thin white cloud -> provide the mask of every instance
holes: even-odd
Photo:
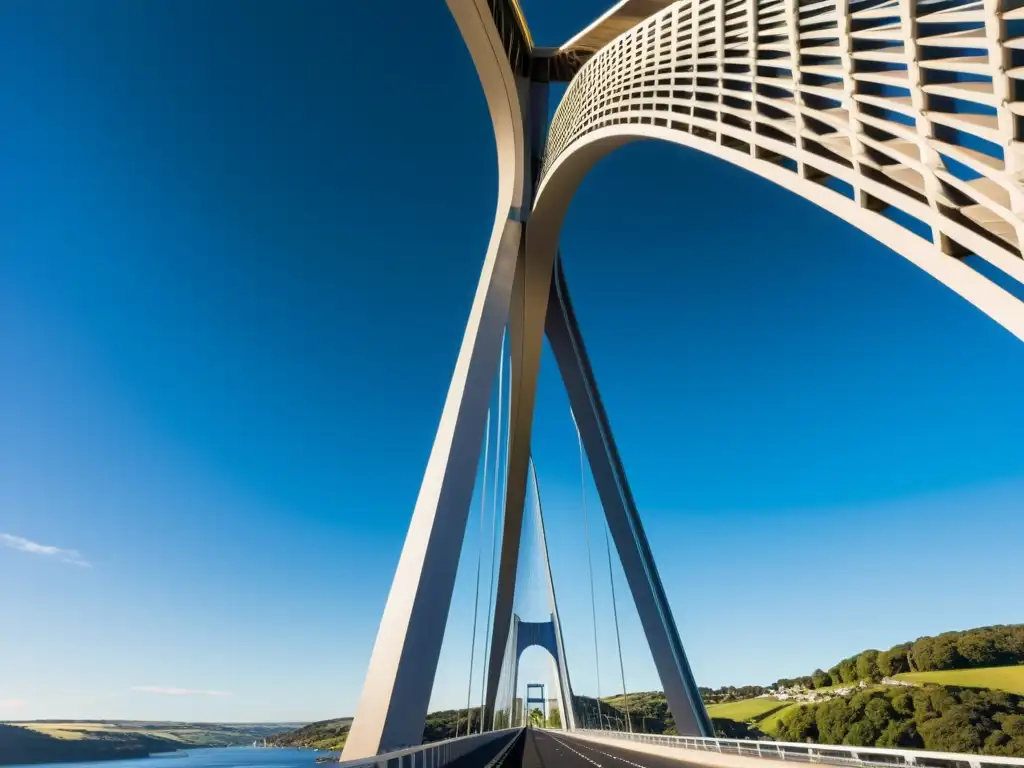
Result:
[[[54,558],[62,562],[82,567],[92,567],[77,550],[67,549],[54,546],[40,544],[19,536],[4,533],[0,533],[0,545],[22,552]]]
[[[221,697],[233,696],[233,693],[210,690],[197,690],[180,688],[157,686],[133,686],[132,690],[140,692],[165,695],[178,696],[198,696]]]
[[[5,699],[0,699],[0,709],[21,709],[27,704],[23,699],[10,698]]]

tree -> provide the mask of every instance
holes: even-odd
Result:
[[[849,746],[874,746],[877,738],[881,735],[881,730],[878,726],[866,720],[859,720],[852,725],[847,732],[842,743]]]
[[[548,728],[562,728],[562,722],[560,712],[557,707],[552,707],[548,718],[547,725]]]
[[[879,747],[896,748],[923,748],[924,743],[911,721],[891,721],[876,740],[875,745]]]
[[[1017,715],[998,715],[994,718],[1000,723],[1001,730],[1014,740],[1020,741],[1024,747],[1024,713]]]
[[[878,650],[866,650],[856,657],[856,672],[859,679],[873,681],[877,681],[881,679],[877,662],[879,654]]]
[[[857,673],[855,661],[853,658],[848,658],[840,662],[839,667],[840,678],[843,683],[851,683],[857,680]]]
[[[828,687],[832,685],[832,679],[830,675],[818,668],[812,675],[812,684],[815,689],[818,689]]]
[[[976,667],[993,666],[998,664],[1000,660],[1000,654],[993,637],[987,633],[979,633],[975,634],[967,634],[957,639],[955,645],[957,654],[963,659],[966,665]]]
[[[978,752],[983,745],[985,737],[995,729],[991,728],[986,729],[977,714],[968,707],[961,705],[956,705],[940,716],[929,720],[920,726],[920,732],[926,748],[930,750],[947,752],[970,753]]]
[[[840,670],[840,666],[841,665],[837,664],[828,670],[828,675],[832,681],[832,685],[839,685],[842,681]]]
[[[957,651],[957,633],[946,633],[935,637],[924,637],[914,642],[911,651],[917,671],[928,671],[952,669],[964,667],[964,661]]]
[[[863,718],[877,727],[881,732],[895,716],[895,712],[888,698],[882,695],[873,697],[866,705],[863,714]]]
[[[892,707],[897,714],[902,717],[911,717],[914,713],[914,701],[912,696],[908,693],[900,693],[892,698]]]
[[[820,741],[824,743],[841,744],[849,730],[857,718],[855,712],[851,710],[843,699],[833,699],[818,706],[816,714],[816,723]]]
[[[901,644],[892,648],[885,652],[879,654],[876,661],[880,674],[884,677],[890,677],[897,674],[910,671],[907,655],[910,644]]]
[[[780,721],[777,730],[776,737],[781,741],[802,742],[808,741],[813,742],[820,740],[816,719],[815,706],[803,706],[797,708],[793,714]]]
[[[544,714],[542,710],[538,708],[534,708],[529,711],[529,721],[532,726],[537,727],[542,727],[544,724]]]

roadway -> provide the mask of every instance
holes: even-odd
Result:
[[[688,764],[669,758],[567,737],[562,732],[527,728],[523,742],[520,768],[679,768]],[[511,759],[504,761],[504,768],[510,768],[513,764]]]

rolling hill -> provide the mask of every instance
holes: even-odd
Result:
[[[311,748],[332,751],[339,751],[343,748],[352,721],[352,717],[347,717],[314,722],[294,730],[268,737],[267,742],[269,746]]]
[[[80,721],[47,720],[0,723],[0,765],[88,761],[138,757],[192,747],[207,747],[241,745],[294,728],[294,724],[228,724],[125,721]]]

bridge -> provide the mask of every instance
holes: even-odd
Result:
[[[624,144],[643,139],[680,144],[744,168],[830,211],[942,282],[1018,338],[1024,339],[1024,188],[1024,100],[1024,0],[622,0],[558,48],[537,47],[516,0],[447,0],[479,77],[493,124],[499,170],[495,220],[464,337],[342,761],[350,766],[552,766],[661,768],[680,764],[745,768],[765,759],[849,765],[1024,766],[1024,760],[913,751],[717,739],[693,676],[628,483],[586,351],[559,255],[559,231],[576,187],[597,160]],[[679,736],[634,733],[630,720],[619,730],[580,711],[571,685],[531,452],[531,431],[541,350],[545,336],[557,362],[579,439],[581,470],[587,460],[607,526],[609,560],[614,544]],[[482,505],[494,498],[494,564],[486,591],[485,648],[477,727],[471,722],[474,657],[470,658],[466,735],[434,744],[420,745],[478,472],[483,466]],[[545,649],[553,663],[560,729],[533,728],[517,699],[519,656],[531,645]],[[546,618],[528,622],[514,610],[524,523],[538,528],[546,588]],[[550,123],[548,96],[551,82],[568,83]],[[487,482],[492,431],[497,437],[490,487]],[[478,605],[482,584],[479,558],[476,583]],[[479,615],[473,614],[474,653]]]

